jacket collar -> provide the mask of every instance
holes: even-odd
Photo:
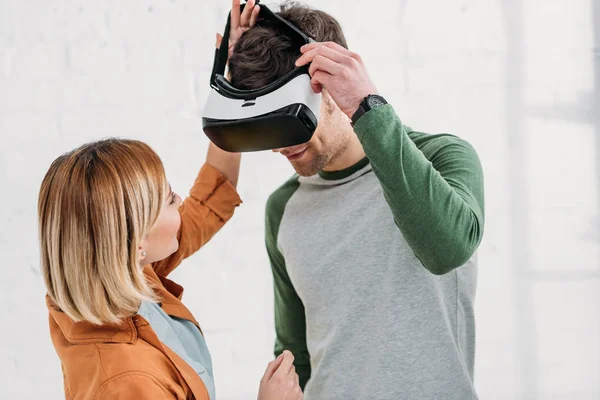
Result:
[[[138,327],[149,324],[146,320],[138,315],[125,318],[118,324],[103,325],[99,326],[85,321],[81,322],[74,322],[56,306],[50,298],[46,295],[46,302],[50,315],[50,319],[56,323],[67,341],[72,344],[95,343],[134,343],[138,337]],[[146,265],[143,270],[147,280],[154,288],[163,309],[167,314],[191,321],[198,326],[197,322],[189,311],[180,301],[183,294],[183,287],[168,279],[157,275],[150,265]]]

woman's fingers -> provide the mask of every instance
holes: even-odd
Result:
[[[240,0],[232,0],[231,19],[231,30],[236,29],[241,26],[240,25]]]
[[[262,379],[263,381],[267,381],[270,380],[274,373],[279,367],[281,364],[283,360],[283,354],[282,354],[268,364],[268,365],[264,375]]]
[[[286,350],[282,353],[283,357],[281,363],[277,369],[273,374],[273,377],[282,376],[287,376],[293,366],[294,357],[290,351]]]
[[[261,5],[257,4],[252,11],[249,27],[251,27],[255,25],[257,23],[259,14],[260,12],[260,6]]]
[[[252,25],[250,25],[250,20],[255,4],[255,0],[249,0],[246,4],[243,11],[241,15],[240,24],[241,28],[248,28]]]

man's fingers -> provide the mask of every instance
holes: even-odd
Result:
[[[312,62],[316,57],[320,55],[329,58],[334,61],[342,63],[345,57],[345,56],[338,52],[332,49],[328,48],[324,46],[315,47],[301,55],[296,62],[296,66],[302,66]]]
[[[322,92],[322,88],[321,84],[313,80],[311,80],[311,87],[314,93],[318,94]]]
[[[217,49],[220,48],[223,37],[221,34],[217,33],[216,36],[216,47]]]
[[[313,61],[316,57],[320,55],[328,58],[338,63],[346,63],[348,60],[348,56],[345,55],[334,49],[322,45],[313,48],[309,51],[305,52],[296,62],[296,66],[300,66],[305,65]]]
[[[254,8],[255,2],[255,0],[248,0],[241,15],[240,24],[241,27],[246,28],[250,26],[250,17]]]
[[[294,357],[291,352],[290,352],[286,350],[283,353],[283,358],[281,362],[281,363],[277,369],[273,374],[273,376],[287,376],[289,373],[293,365]]]
[[[340,75],[344,67],[343,65],[336,62],[326,57],[321,55],[317,55],[311,63],[309,69],[309,73],[311,77],[314,73],[320,70],[327,73],[331,75]]]
[[[320,70],[318,70],[312,75],[311,80],[311,86],[313,90],[316,94],[321,92],[323,87],[327,87],[330,80],[332,76],[329,74]]]
[[[259,14],[260,12],[260,6],[261,5],[257,4],[252,11],[251,17],[250,20],[250,25],[248,26],[252,27],[257,23]]]
[[[349,56],[354,56],[355,54],[349,50],[342,46],[334,42],[313,42],[302,46],[301,51],[303,54],[315,48],[320,47],[326,47],[334,50],[344,55]]]
[[[231,29],[237,29],[240,25],[240,0],[232,0],[231,19]]]

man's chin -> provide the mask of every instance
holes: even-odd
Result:
[[[311,163],[299,163],[291,162],[292,165],[298,175],[305,177],[311,176],[316,174],[319,170]]]

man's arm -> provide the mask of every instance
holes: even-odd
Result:
[[[447,137],[428,147],[429,158],[413,142],[390,105],[374,108],[361,117],[355,125],[355,130],[381,184],[398,226],[415,254],[426,268],[434,274],[444,274],[462,265],[471,257],[482,239],[484,210],[482,169],[476,154],[472,147],[460,139]],[[302,55],[296,62],[296,66],[308,65],[313,89],[319,93],[324,87],[341,110],[348,118],[352,117],[365,97],[377,92],[359,55],[335,43],[309,43],[301,48]]]
[[[295,358],[294,365],[300,381],[300,385],[303,390],[311,375],[310,359],[306,342],[306,325],[304,305],[295,290],[287,272],[284,258],[277,246],[277,239],[280,223],[283,216],[285,205],[298,186],[297,180],[291,180],[279,189],[269,198],[266,211],[265,240],[274,280],[274,301],[276,340],[274,353],[277,358],[285,350],[291,351]]]
[[[465,141],[451,135],[441,135],[422,144],[423,151],[419,149],[390,105],[386,105],[371,110],[357,121],[355,130],[382,186],[385,197],[392,211],[396,223],[414,252],[426,268],[434,274],[444,274],[464,264],[474,253],[482,238],[484,223],[484,203],[483,174],[480,162],[474,149]]]

